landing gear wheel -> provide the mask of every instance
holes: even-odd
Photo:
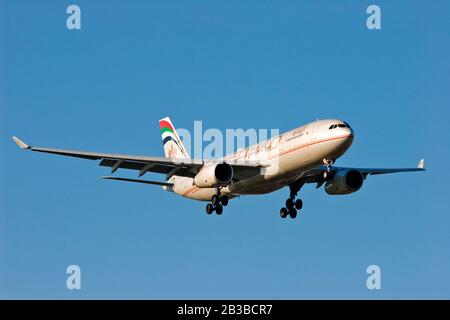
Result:
[[[206,212],[207,214],[211,214],[214,210],[214,208],[212,204],[210,203],[209,202],[206,206]]]
[[[217,215],[221,215],[223,211],[223,206],[220,204],[218,204],[215,208],[216,213]]]
[[[295,208],[291,208],[293,209],[289,210],[289,214],[292,219],[295,219],[297,216],[297,210]]]
[[[216,187],[216,192],[211,198],[211,203],[207,205],[206,210],[208,214],[213,213],[211,212],[215,211],[217,215],[221,215],[223,212],[223,207],[227,205],[229,201],[229,199],[227,195],[222,196],[220,191],[220,187]]]
[[[294,207],[294,202],[292,198],[288,198],[285,203],[286,207],[288,210]]]
[[[211,202],[213,206],[218,206],[216,205],[220,204],[220,198],[219,196],[215,194],[215,195],[212,196],[211,201]]]
[[[302,187],[305,183],[304,179],[299,179],[289,184],[289,187],[290,191],[289,198],[287,198],[285,203],[285,207],[280,209],[280,216],[283,218],[287,217],[288,215],[293,219],[297,218],[298,210],[302,209],[303,205],[303,201],[301,199],[297,199],[298,192],[299,192]],[[327,160],[326,164],[330,163]],[[325,164],[325,160],[324,158],[324,162]]]
[[[220,201],[223,206],[227,206],[229,201],[229,200],[228,196],[225,195],[221,197],[220,200]]]
[[[287,209],[283,207],[283,208],[280,209],[280,217],[284,219],[285,218],[286,218],[288,214],[288,210]]]

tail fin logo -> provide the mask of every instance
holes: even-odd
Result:
[[[164,118],[159,121],[161,136],[162,134],[163,147],[165,152],[165,156],[171,158],[175,157],[176,158],[189,158],[188,154],[181,141],[169,117]]]

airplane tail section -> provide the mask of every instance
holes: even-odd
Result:
[[[169,117],[165,117],[159,121],[160,129],[162,137],[164,151],[166,158],[173,158],[186,159],[190,158],[188,153],[184,146]]]

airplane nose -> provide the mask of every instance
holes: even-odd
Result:
[[[347,138],[347,139],[351,145],[351,142],[352,144],[354,138],[354,134],[352,130],[350,130],[349,135]]]
[[[347,128],[347,133],[353,137],[354,135],[354,130],[351,128]]]
[[[354,132],[352,128],[347,128],[347,131],[348,135],[345,139],[345,143],[348,147],[352,144],[354,137]]]
[[[354,131],[350,125],[346,122],[344,122],[345,124],[345,128],[341,128],[343,129],[343,134],[348,136],[344,138],[344,144],[346,148],[350,147],[353,141],[354,137]]]
[[[354,131],[350,125],[346,122],[344,122],[346,127],[345,128],[347,133],[353,136],[354,135]]]

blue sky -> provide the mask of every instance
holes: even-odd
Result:
[[[0,298],[135,298],[139,299],[184,298],[285,298],[450,298],[450,201],[448,195],[450,72],[450,6],[448,1],[205,1],[107,1],[1,1],[0,13]],[[282,132],[319,118],[338,117],[351,123],[357,135],[351,150],[338,161],[338,165],[383,167],[414,166],[424,156],[428,172],[369,177],[360,192],[347,196],[332,197],[308,184],[301,192],[305,208],[296,220],[281,220],[278,213],[289,191],[285,189],[265,196],[243,197],[231,202],[221,217],[205,215],[203,203],[181,199],[156,187],[99,180],[110,172],[91,161],[21,152],[9,138],[15,134],[31,144],[74,149],[159,156],[163,154],[157,120],[169,114],[177,127],[192,128],[194,120],[203,120],[204,128],[279,128]],[[82,271],[82,290],[68,291],[65,286],[67,265],[78,264]],[[370,31],[366,28],[366,7],[375,2],[382,10],[382,30]],[[72,3],[81,6],[82,30],[66,30],[66,7]],[[366,289],[366,268],[373,263],[382,267],[382,290]]]

